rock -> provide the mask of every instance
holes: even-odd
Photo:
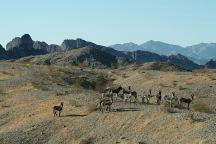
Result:
[[[13,59],[15,59],[27,56],[33,55],[37,55],[46,54],[47,52],[46,50],[40,49],[34,49],[33,44],[34,43],[30,35],[28,34],[23,35],[21,38],[16,38],[12,40],[12,41],[7,44],[7,53],[8,57],[9,57]]]
[[[49,46],[46,42],[34,41],[33,46],[34,49],[38,49],[47,50]]]
[[[15,47],[19,46],[21,43],[21,38],[19,37],[17,37],[15,38],[6,45],[6,50],[10,50],[14,48]]]
[[[52,44],[48,46],[47,50],[49,53],[58,52],[62,51],[61,47],[58,45]]]
[[[53,44],[49,45],[45,42],[35,41],[33,45],[34,50],[35,49],[38,49],[46,51],[50,53],[57,52],[58,52],[62,51],[60,46],[58,45]]]
[[[67,39],[66,41],[65,39],[61,45],[62,50],[66,51],[69,50],[81,48],[85,47],[90,46],[94,47],[97,46],[96,44],[89,42],[86,41],[81,39],[72,40],[71,38],[71,40]]]

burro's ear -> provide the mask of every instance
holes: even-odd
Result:
[[[191,95],[192,98],[195,98],[195,96],[193,92]]]

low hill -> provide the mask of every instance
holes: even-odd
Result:
[[[169,62],[148,62],[150,63],[145,63],[144,65],[139,68],[141,69],[146,70],[150,70],[165,71],[188,71],[180,67]]]
[[[85,48],[76,49],[64,52],[58,52],[44,55],[36,56],[32,56],[19,59],[17,62],[28,62],[36,64],[55,65],[79,65],[93,67],[110,67],[114,64],[117,64],[117,60],[116,57],[108,53],[103,51],[100,49],[92,47],[83,47]]]
[[[211,69],[216,69],[216,61],[215,60],[211,60],[205,64],[205,67]]]

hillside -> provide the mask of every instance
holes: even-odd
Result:
[[[19,62],[28,62],[36,64],[55,65],[63,66],[64,65],[72,65],[92,67],[110,67],[115,64],[117,64],[117,60],[116,57],[110,54],[105,52],[100,49],[91,47],[83,47],[85,48],[76,49],[64,52],[58,52],[45,55],[37,56],[33,57],[33,56],[22,58],[16,61]]]
[[[168,62],[148,62],[150,63],[145,63],[145,64],[138,67],[139,70],[151,70],[162,71],[166,72],[167,71],[180,71],[184,72],[182,71],[188,71],[178,66]]]
[[[205,67],[211,69],[216,69],[216,61],[215,60],[211,60],[205,64]]]
[[[27,63],[18,63],[0,62],[0,124],[0,140],[1,144],[7,144],[11,143],[15,144],[44,143],[60,144],[64,143],[73,144],[84,144],[88,143],[103,144],[117,143],[124,144],[135,144],[140,143],[157,144],[192,144],[197,143],[212,144],[216,142],[215,135],[215,123],[216,119],[215,110],[215,95],[216,90],[215,83],[215,71],[201,72],[169,72],[151,71],[132,68],[111,70],[105,69],[102,71],[97,69],[93,70],[87,68],[81,69],[78,67],[67,67],[57,66],[35,65]],[[156,105],[153,97],[149,104],[141,104],[142,96],[138,97],[139,102],[135,103],[123,102],[120,98],[114,101],[111,112],[107,112],[95,111],[97,100],[102,94],[96,90],[106,87],[100,87],[107,78],[116,79],[108,85],[122,85],[123,87],[132,86],[132,89],[137,91],[138,95],[142,95],[143,89],[147,92],[150,87],[155,95],[160,88],[163,95],[169,94],[174,90],[179,98],[180,96],[188,97],[193,91],[196,97],[191,106],[191,110],[175,108],[174,111],[169,112],[166,108],[164,104]],[[60,102],[64,102],[64,108],[61,117],[54,117],[52,111],[52,107],[59,104]],[[96,89],[90,86],[96,82]],[[103,75],[104,79],[99,78]],[[96,76],[100,79],[95,80]]]

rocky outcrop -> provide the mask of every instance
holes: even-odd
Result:
[[[21,38],[19,37],[17,37],[12,40],[13,41],[8,42],[8,44],[6,46],[6,50],[9,50],[7,51],[11,50],[16,47],[20,45],[21,41]]]
[[[15,59],[27,56],[34,55],[46,54],[47,52],[46,50],[40,49],[36,49],[33,47],[33,43],[34,43],[29,34],[26,34],[24,35],[20,38],[16,38],[12,40],[12,41],[7,44],[7,53],[10,58]]]
[[[110,67],[114,64],[117,64],[117,60],[116,57],[110,54],[105,52],[100,49],[92,47],[83,47],[85,48],[76,49],[64,52],[53,53],[45,55],[38,56],[32,57],[28,57],[17,60],[18,62],[27,61],[33,63],[38,64],[53,65],[51,64],[60,65],[76,65],[94,67]]]
[[[74,40],[64,40],[62,44],[61,45],[62,50],[65,51],[75,49],[82,48],[88,46],[92,46],[93,47],[98,46],[96,44],[89,42],[86,41],[81,39],[78,39]]]
[[[62,50],[60,46],[55,44],[52,44],[48,46],[47,51],[50,53],[63,51]]]
[[[46,51],[49,53],[58,52],[62,51],[60,46],[58,45],[53,44],[49,45],[45,42],[35,41],[33,45],[34,50],[35,49],[38,49]]]
[[[47,50],[49,46],[46,42],[34,41],[33,43],[33,47],[34,49],[38,49]]]

